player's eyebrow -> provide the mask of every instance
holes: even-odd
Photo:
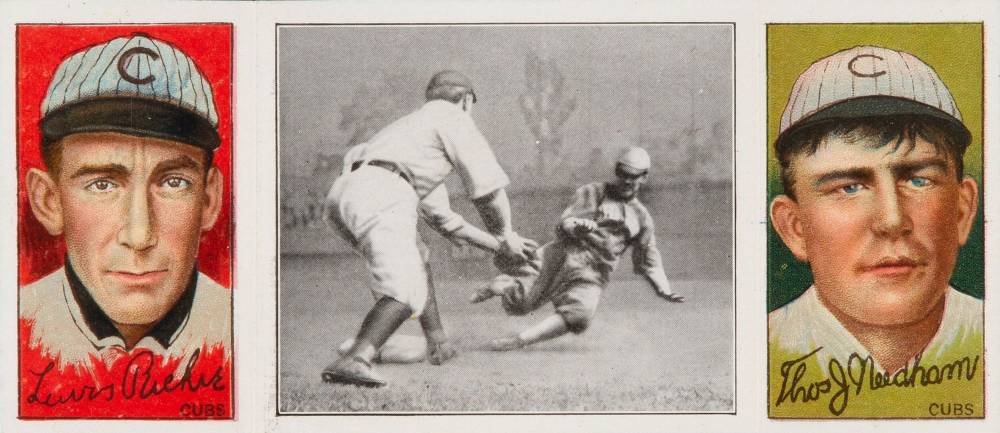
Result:
[[[868,182],[874,179],[874,173],[871,168],[857,167],[849,168],[829,171],[815,176],[812,183],[814,187],[818,187],[830,182],[842,180],[855,180],[864,182]]]
[[[916,172],[926,169],[934,169],[939,170],[944,173],[947,173],[949,169],[947,162],[943,158],[937,157],[931,157],[913,161],[907,161],[891,164],[890,168],[895,178],[901,178],[910,176]]]
[[[120,177],[127,176],[129,172],[129,169],[123,165],[115,163],[107,163],[109,164],[91,165],[85,165],[77,169],[70,175],[70,179],[94,175],[110,175]]]
[[[182,155],[177,157],[176,157],[159,162],[153,170],[154,173],[162,173],[175,170],[181,170],[188,169],[198,171],[202,170],[201,164],[196,161],[192,158],[186,155]]]

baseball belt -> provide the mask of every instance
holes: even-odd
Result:
[[[355,171],[364,165],[370,165],[384,169],[400,176],[403,180],[412,185],[412,182],[405,172],[397,163],[389,161],[379,160],[371,160],[367,161],[357,161],[352,164],[351,171]]]

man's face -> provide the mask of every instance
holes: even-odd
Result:
[[[69,258],[77,274],[105,313],[117,324],[146,325],[158,323],[183,293],[195,266],[201,232],[211,228],[218,213],[221,180],[217,170],[213,168],[206,177],[203,151],[192,146],[171,141],[112,133],[85,133],[68,136],[62,140],[61,166],[55,184],[61,223]]]
[[[957,182],[955,164],[946,154],[937,152],[934,145],[917,136],[915,143],[904,141],[898,148],[892,143],[874,149],[865,139],[853,143],[841,137],[828,138],[814,154],[793,156],[792,165],[797,202],[781,195],[772,206],[772,218],[779,233],[798,258],[809,263],[820,298],[838,316],[864,324],[884,326],[910,324],[924,318],[944,298],[960,247],[967,239],[975,213],[977,190],[975,182],[968,178]]]
[[[628,200],[634,197],[638,192],[642,184],[646,182],[648,175],[646,171],[640,172],[636,172],[632,170],[625,169],[620,166],[616,166],[615,173],[615,178],[612,185],[614,194],[618,199]]]

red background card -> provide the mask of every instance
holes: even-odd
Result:
[[[225,287],[231,287],[232,233],[231,161],[232,129],[231,103],[232,99],[232,28],[231,24],[186,24],[182,25],[17,25],[17,117],[19,285],[26,285],[62,267],[65,251],[62,237],[51,237],[33,215],[29,207],[24,181],[29,168],[44,168],[39,147],[40,139],[39,120],[41,112],[40,107],[52,78],[63,59],[80,50],[119,37],[141,32],[175,46],[186,53],[196,64],[212,88],[219,119],[218,130],[222,143],[214,158],[214,163],[220,170],[224,179],[223,207],[218,220],[212,230],[202,235],[199,253],[198,269]]]

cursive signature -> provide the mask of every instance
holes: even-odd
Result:
[[[77,388],[60,386],[58,377],[52,377],[52,373],[55,368],[55,362],[51,361],[40,371],[29,371],[36,378],[31,392],[26,398],[27,403],[53,407],[72,402],[103,400],[110,401],[117,395],[126,400],[135,399],[143,400],[162,394],[187,391],[195,392],[206,387],[218,392],[226,388],[223,366],[219,366],[210,374],[194,372],[200,357],[200,349],[196,349],[188,360],[182,373],[178,378],[175,371],[158,378],[162,372],[157,370],[155,358],[152,352],[142,352],[131,358],[119,380],[100,387],[85,384]]]
[[[840,415],[847,409],[850,396],[859,396],[864,390],[875,391],[888,387],[903,388],[923,387],[940,384],[946,381],[971,381],[975,376],[980,361],[979,354],[972,358],[968,356],[948,362],[926,366],[920,364],[921,356],[915,358],[912,366],[908,365],[893,373],[881,372],[875,367],[875,362],[870,355],[863,358],[858,353],[853,353],[848,357],[846,365],[836,358],[831,358],[828,364],[828,377],[822,381],[810,382],[802,380],[809,368],[807,361],[821,351],[822,346],[801,357],[781,363],[780,372],[783,381],[774,406],[779,406],[783,403],[811,402],[829,396],[828,408],[831,414]]]

